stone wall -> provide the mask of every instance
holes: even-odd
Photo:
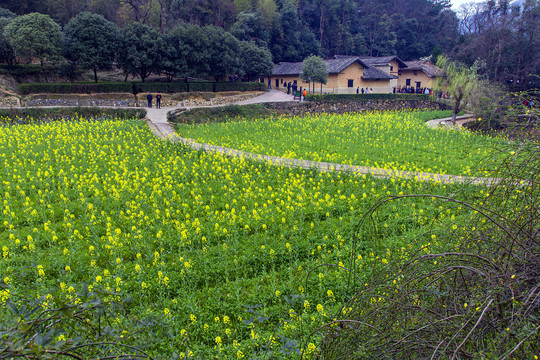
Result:
[[[276,111],[281,114],[299,115],[303,115],[307,113],[332,113],[341,114],[349,112],[378,111],[404,110],[417,109],[430,109],[445,110],[450,108],[446,105],[428,100],[358,100],[354,101],[348,100],[349,101],[331,102],[320,101],[306,102],[288,102],[264,103],[265,107]]]

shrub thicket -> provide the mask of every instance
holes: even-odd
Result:
[[[163,82],[150,83],[134,82],[118,82],[86,83],[83,82],[79,83],[28,83],[19,85],[18,91],[23,95],[41,93],[62,93],[66,94],[75,93],[98,93],[121,92],[137,93],[146,92],[159,92],[166,93],[189,92],[199,91],[206,92],[237,91],[261,91],[265,89],[264,83],[232,82],[173,82],[169,83]]]
[[[378,94],[311,94],[306,96],[306,100],[311,101],[333,101],[356,100],[433,100],[432,96],[420,94],[388,94],[384,93]]]
[[[39,122],[45,122],[70,119],[87,118],[109,118],[132,119],[132,118],[141,119],[146,116],[146,110],[139,108],[108,108],[86,107],[61,107],[59,108],[36,108],[10,109],[0,110],[0,124],[25,124]]]
[[[540,350],[540,154],[536,143],[524,143],[517,149],[506,149],[512,155],[494,173],[492,186],[482,191],[476,187],[463,191],[475,191],[478,200],[476,204],[457,200],[456,196],[408,195],[384,199],[373,207],[363,218],[358,237],[379,238],[382,230],[374,219],[381,209],[390,206],[396,210],[400,203],[422,198],[443,202],[440,215],[444,216],[446,207],[453,207],[470,215],[459,221],[452,217],[442,228],[437,225],[429,227],[426,233],[412,240],[410,244],[422,244],[405,265],[399,266],[390,262],[367,284],[332,317],[337,320],[325,326],[325,336],[321,348],[324,359],[477,359],[517,359],[534,358]],[[438,220],[433,218],[432,225]]]

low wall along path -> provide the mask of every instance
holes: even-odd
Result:
[[[159,109],[153,108],[147,108],[146,120],[148,125],[155,135],[163,139],[180,142],[194,149],[217,152],[229,156],[242,157],[265,162],[275,165],[308,169],[317,169],[321,171],[335,171],[352,172],[362,174],[369,174],[375,177],[381,177],[385,178],[398,177],[423,181],[432,181],[444,183],[467,183],[491,185],[499,182],[498,179],[467,177],[451,175],[394,170],[333,163],[319,162],[300,159],[293,159],[270,156],[245,152],[229,148],[207,144],[198,143],[192,140],[180,137],[169,123],[167,117],[169,112],[181,109],[188,110],[192,108],[214,107],[230,105],[232,103],[221,100],[210,106],[192,106],[188,103],[178,104],[185,106],[164,107]],[[241,97],[234,97],[233,105],[245,105],[261,103],[284,103],[293,101],[293,96],[276,90],[272,90],[259,96],[246,99]],[[436,128],[443,125],[448,128],[453,127],[449,118],[428,121],[425,125]],[[474,120],[471,115],[458,117],[458,125]],[[22,108],[17,106],[4,106],[7,104],[0,104],[0,108]],[[124,106],[110,106],[95,104],[103,108]],[[54,106],[41,106],[45,108]],[[68,108],[72,106],[66,104]]]
[[[158,137],[180,142],[196,150],[213,151],[227,156],[242,157],[259,161],[263,161],[275,165],[308,169],[317,169],[321,171],[336,171],[353,172],[361,174],[369,174],[375,177],[382,177],[387,178],[398,177],[423,181],[432,181],[444,183],[467,183],[491,185],[499,181],[496,179],[468,177],[430,173],[403,171],[342,164],[311,161],[307,160],[286,158],[250,153],[220,146],[198,143],[193,140],[180,137],[166,119],[168,112],[175,109],[148,109],[147,118],[149,126]],[[273,90],[258,97],[248,100],[235,103],[235,105],[244,105],[271,102],[289,102],[293,100],[292,96]],[[452,126],[450,122],[451,118],[430,120],[427,125],[431,127],[438,127],[443,124],[448,127]],[[472,115],[465,115],[457,118],[463,123],[467,120],[473,120]]]

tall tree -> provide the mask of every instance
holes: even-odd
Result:
[[[239,40],[244,41],[254,41],[257,45],[267,47],[270,39],[269,32],[263,24],[262,20],[257,13],[242,12],[237,15],[237,20],[230,29],[230,33]]]
[[[45,60],[60,56],[62,48],[62,34],[60,26],[56,23],[47,15],[36,13],[32,13],[14,18],[6,27],[4,32],[16,55],[20,57],[25,57],[30,61],[34,58],[39,59],[42,66]]]
[[[157,73],[161,70],[162,62],[162,56],[161,49],[163,49],[163,41],[160,34],[155,30],[146,25],[136,22],[124,29],[122,36],[122,44],[120,50],[119,62],[126,74],[138,74],[143,82],[151,73]]]
[[[177,26],[170,32],[165,35],[166,56],[165,57],[165,70],[173,76],[190,77],[206,77],[210,72],[210,54],[208,51],[211,45],[209,41],[208,34],[200,26],[189,24],[183,24]]]
[[[168,80],[171,81],[176,77],[183,77],[187,78],[190,74],[190,68],[188,64],[188,56],[193,56],[195,51],[199,51],[203,49],[196,49],[189,47],[188,40],[189,35],[184,26],[177,26],[171,31],[165,34],[163,38],[164,40],[164,45],[163,52],[164,52],[162,69],[167,76]],[[193,34],[191,34],[191,41],[195,40]]]
[[[11,20],[10,18],[4,17],[0,17],[0,62],[6,62],[9,66],[13,65],[15,58],[15,54],[13,49],[10,43],[4,34],[4,30]]]
[[[115,24],[105,19],[103,16],[86,12],[84,12],[71,19],[64,30],[64,53],[66,58],[86,69],[93,69],[95,82],[98,82],[97,71],[101,69],[109,69],[112,67],[121,37],[120,32]]]
[[[5,18],[12,19],[16,17],[17,15],[11,11],[7,9],[0,7],[0,18]]]
[[[241,68],[239,49],[239,41],[232,35],[221,28],[210,25],[202,28],[208,39],[209,47],[206,51],[208,55],[208,60],[209,74],[217,81],[224,79],[226,76],[238,73]]]
[[[273,71],[273,65],[271,53],[265,48],[259,47],[253,42],[240,41],[239,47],[241,62],[241,73],[246,75],[249,81],[255,81],[260,76],[271,76]]]

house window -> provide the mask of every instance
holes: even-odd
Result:
[[[348,79],[348,87],[350,88],[354,87],[354,80],[352,79]]]
[[[275,82],[277,88],[279,88],[279,79],[276,79]]]
[[[415,69],[414,73],[415,77],[417,75],[417,71]]]
[[[421,88],[421,82],[416,82],[416,87],[417,89]]]
[[[410,86],[411,84],[411,79],[406,79],[406,86]]]
[[[390,66],[390,71],[393,71],[393,66]]]

